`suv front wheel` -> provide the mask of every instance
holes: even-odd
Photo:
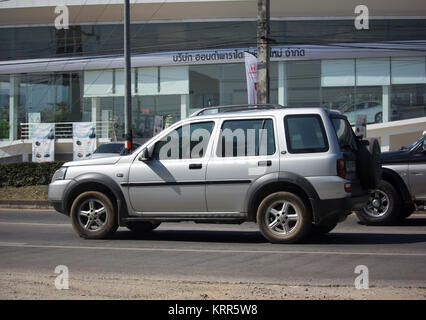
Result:
[[[307,236],[311,230],[312,222],[311,214],[300,197],[292,193],[286,192],[276,192],[266,197],[261,203],[258,209],[257,216],[257,221],[261,233],[266,239],[273,243],[294,243],[301,240]]]
[[[109,237],[117,230],[118,226],[117,219],[114,207],[110,199],[103,193],[95,191],[89,191],[81,194],[73,201],[70,214],[73,227],[80,236],[87,239],[100,239]]]

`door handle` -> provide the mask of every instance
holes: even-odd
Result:
[[[189,169],[193,170],[194,169],[202,169],[202,164],[189,164]]]
[[[270,166],[272,165],[272,161],[270,160],[266,160],[268,161],[260,161],[258,162],[258,166]]]

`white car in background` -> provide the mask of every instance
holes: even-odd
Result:
[[[356,104],[354,109],[354,105],[347,106],[342,108],[342,111],[348,120],[351,124],[355,124],[356,120],[358,114],[362,114],[367,116],[367,123],[381,123],[382,121],[383,108],[381,102],[375,101],[367,101]]]

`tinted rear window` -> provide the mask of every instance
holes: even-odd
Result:
[[[331,120],[337,136],[339,144],[341,150],[346,149],[357,150],[356,138],[353,132],[352,128],[346,119],[343,118],[333,117],[332,116]]]
[[[318,115],[288,115],[284,119],[286,138],[289,153],[305,153],[324,152],[328,150],[328,143],[321,117]]]

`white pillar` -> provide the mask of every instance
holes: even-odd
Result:
[[[17,140],[18,115],[19,90],[19,75],[10,75],[9,86],[9,140],[14,141],[12,140]]]
[[[382,87],[382,107],[383,105],[382,111],[382,121],[383,123],[391,121],[392,110],[391,107],[391,85],[387,85]]]
[[[381,152],[386,152],[390,150],[390,138],[389,134],[383,134],[381,137]]]
[[[288,104],[287,80],[287,73],[286,66],[285,62],[279,62],[278,67],[278,102],[280,105],[287,106]]]
[[[91,107],[91,121],[94,122],[101,121],[100,116],[100,109],[101,111],[100,104],[100,98],[98,97],[92,97],[91,102],[92,102]]]
[[[181,119],[184,119],[188,117],[188,95],[186,94],[182,94],[181,97],[181,115]]]

